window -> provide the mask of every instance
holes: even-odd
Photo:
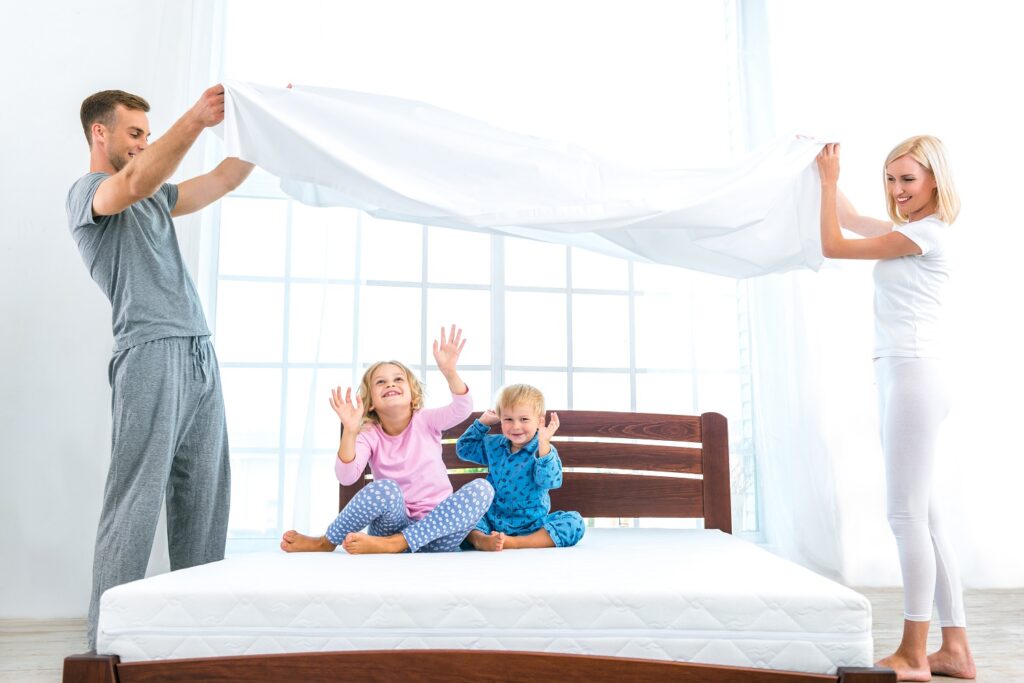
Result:
[[[750,379],[749,330],[744,283],[684,270],[623,261],[576,248],[451,229],[381,220],[348,209],[312,209],[283,196],[272,178],[258,170],[244,186],[221,202],[215,291],[207,297],[225,388],[233,466],[233,495],[229,550],[266,546],[288,528],[316,531],[337,513],[337,484],[332,474],[339,423],[327,404],[330,387],[356,385],[367,363],[392,357],[407,363],[427,385],[427,405],[447,402],[447,386],[434,366],[429,344],[444,324],[459,323],[469,340],[459,366],[480,410],[488,407],[498,386],[525,381],[543,389],[550,408],[724,413],[730,421],[736,527],[750,532],[757,529]],[[412,18],[427,10],[410,2],[375,9],[297,2],[282,18],[255,2],[227,2],[223,77],[264,82],[293,80],[423,99],[422,83],[410,81],[408,70],[430,79],[431,102],[525,132],[574,141],[599,152],[664,167],[682,159],[704,168],[735,153],[736,83],[733,3],[652,3],[639,10],[569,1],[555,9],[540,3],[517,3],[516,17],[483,17],[477,3],[436,4],[421,20],[444,24],[437,15],[467,13],[478,18],[490,41],[441,26],[431,40],[399,30],[395,6]],[[564,32],[538,37],[527,56],[501,50],[510,47],[502,22],[536,29],[538,15]],[[673,39],[662,54],[618,25],[638,21]],[[319,66],[285,78],[267,54],[305,56]],[[467,41],[484,52],[457,73],[442,72]],[[396,29],[367,38],[350,29],[361,22]],[[481,61],[500,75],[487,82],[471,80]],[[325,68],[323,62],[359,64],[346,78]],[[599,77],[614,81],[601,96],[586,95]],[[294,56],[282,60],[297,72],[310,64]],[[331,25],[342,26],[345,39],[327,39]],[[567,29],[583,22],[598,38]],[[313,33],[288,31],[292,22],[307,24]],[[559,107],[535,106],[545,93]],[[600,55],[592,65],[579,62],[581,54]],[[576,71],[569,81],[561,70],[568,62]],[[517,103],[507,97],[507,88],[523,93]]]

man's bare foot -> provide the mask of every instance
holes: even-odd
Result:
[[[976,679],[976,666],[970,651],[955,651],[948,649],[941,649],[927,656],[928,664],[933,675],[945,676],[964,679]]]
[[[931,671],[928,667],[926,659],[921,661],[911,661],[898,652],[876,662],[876,666],[887,668],[894,670],[898,681],[931,681]]]
[[[336,546],[328,541],[325,536],[313,537],[301,534],[294,530],[289,530],[284,533],[280,545],[281,549],[287,552],[331,552],[335,550]]]
[[[492,531],[488,535],[480,531],[472,530],[467,539],[476,550],[485,551],[501,551],[506,543],[507,538],[503,532]]]
[[[409,547],[404,535],[400,533],[385,537],[373,536],[363,533],[348,533],[341,546],[350,554],[366,554],[401,553]]]

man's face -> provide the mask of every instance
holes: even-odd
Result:
[[[147,114],[139,110],[128,109],[121,105],[116,106],[113,127],[105,130],[105,147],[108,159],[110,163],[116,171],[120,171],[137,155],[146,149],[150,133]]]

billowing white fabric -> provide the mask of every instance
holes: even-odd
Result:
[[[591,529],[575,547],[508,551],[352,556],[342,552],[244,555],[114,587],[102,595],[97,652],[119,655],[122,661],[298,652],[411,649],[481,649],[604,655],[834,674],[838,666],[869,666],[873,656],[870,603],[861,594],[718,530]]]
[[[818,268],[822,262],[819,233],[819,182],[814,160],[821,143],[788,135],[761,149],[733,168],[708,171],[653,171],[636,169],[593,156],[579,147],[510,132],[420,102],[347,91],[308,87],[286,88],[227,82],[224,140],[227,153],[252,162],[281,179],[284,192],[310,205],[354,207],[377,217],[440,226],[507,234],[579,246],[626,258],[680,266],[732,277],[746,277],[804,267]]]

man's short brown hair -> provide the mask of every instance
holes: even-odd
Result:
[[[106,90],[94,94],[86,98],[81,105],[80,116],[86,138],[90,148],[92,143],[91,134],[91,127],[94,123],[98,122],[109,128],[113,126],[115,120],[116,106],[120,104],[128,109],[149,112],[150,106],[144,98],[119,90]]]

